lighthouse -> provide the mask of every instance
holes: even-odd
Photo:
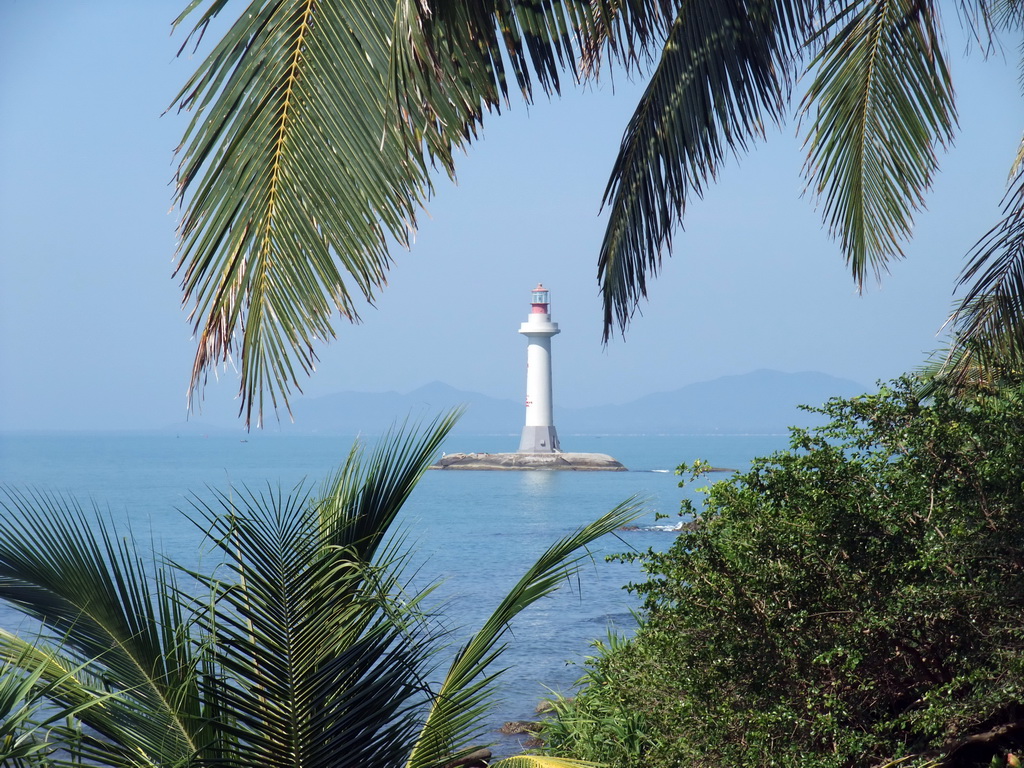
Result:
[[[601,471],[627,471],[626,467],[607,454],[562,452],[553,422],[552,407],[551,338],[560,332],[559,326],[551,321],[550,314],[549,292],[539,283],[531,295],[531,310],[526,322],[520,324],[519,333],[527,337],[527,375],[525,423],[518,451],[514,453],[446,453],[430,468],[438,470]]]
[[[525,421],[518,453],[557,453],[560,448],[556,430],[553,423],[552,402],[551,355],[551,337],[561,332],[557,324],[550,321],[549,292],[539,283],[531,295],[531,311],[526,322],[520,324],[519,333],[527,337],[527,373]]]

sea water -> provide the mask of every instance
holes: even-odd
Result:
[[[593,641],[606,638],[609,632],[632,633],[638,600],[623,587],[644,577],[638,566],[604,561],[609,553],[666,549],[672,543],[681,498],[698,498],[696,487],[679,488],[675,466],[703,458],[715,467],[744,470],[752,458],[787,446],[787,436],[566,436],[561,437],[566,450],[611,454],[629,468],[629,472],[508,472],[428,471],[406,505],[397,523],[414,552],[413,563],[421,580],[443,582],[435,594],[456,644],[482,623],[527,567],[547,546],[631,497],[643,499],[644,512],[635,529],[621,531],[596,545],[576,581],[524,612],[513,626],[501,665],[508,668],[500,682],[500,703],[487,726],[493,732],[505,721],[533,718],[537,702],[555,693],[570,694]],[[316,485],[343,463],[354,441],[350,438],[252,434],[246,438],[161,435],[62,435],[0,436],[0,484],[68,495],[87,507],[94,505],[145,546],[152,541],[161,554],[184,564],[202,566],[201,530],[186,519],[195,501],[213,502],[216,493],[245,488],[256,492]],[[515,436],[458,436],[450,436],[444,447],[449,452],[502,452],[516,442]],[[495,734],[499,752],[515,751],[516,744]],[[0,607],[0,626],[16,623],[16,614]]]

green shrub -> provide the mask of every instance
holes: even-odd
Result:
[[[621,753],[611,761],[617,766],[869,766],[909,757],[902,765],[919,765],[941,758],[951,765],[987,765],[1024,744],[1024,406],[1015,392],[963,404],[940,397],[920,405],[909,381],[901,381],[875,395],[833,401],[821,409],[831,423],[812,431],[794,430],[790,449],[756,461],[749,472],[710,486],[696,529],[681,534],[668,552],[640,555],[650,580],[634,588],[645,598],[637,637],[604,650],[593,663],[579,696],[548,737],[553,752],[592,758],[567,715],[619,713],[621,723],[638,724],[642,754]]]
[[[543,734],[546,743],[558,746],[558,753],[564,756],[576,754],[587,755],[584,759],[605,765],[638,768],[645,765],[645,759],[655,742],[648,728],[644,711],[625,706],[629,697],[620,696],[616,679],[600,664],[589,664],[579,683],[588,694],[574,698],[557,697],[554,702],[553,717],[545,722]],[[630,652],[629,644],[615,635],[610,635],[607,645],[597,640],[594,644],[600,658],[620,658]]]

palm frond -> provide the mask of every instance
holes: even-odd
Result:
[[[321,490],[320,517],[324,541],[333,546],[357,548],[358,556],[363,562],[371,562],[386,532],[390,529],[395,517],[427,469],[435,460],[441,445],[463,413],[463,409],[457,408],[423,426],[411,428],[407,424],[394,428],[380,440],[368,461],[360,461],[361,449],[358,443],[354,445],[349,458],[339,472],[325,482]]]
[[[988,39],[986,41],[993,45],[996,41],[992,37],[996,31],[1011,31],[1019,30],[1024,22],[1024,5],[1018,0],[988,0],[978,3],[974,3],[969,0],[961,0],[961,14],[966,10],[971,12],[975,15],[971,19],[973,28],[982,27]]]
[[[1011,180],[1019,174],[1024,166],[1024,137],[1018,145],[1018,149],[1013,161],[1011,168],[1010,175]]]
[[[424,431],[406,426],[392,431],[366,459],[356,445],[342,469],[316,495],[301,486],[291,493],[234,491],[220,495],[215,506],[194,502],[224,560],[217,578],[201,577],[215,595],[214,608],[199,619],[217,674],[206,678],[204,694],[230,715],[217,723],[223,747],[217,757],[224,765],[321,766],[401,765],[410,751],[422,719],[415,715],[430,695],[427,678],[437,646],[436,631],[418,606],[432,585],[413,589],[402,575],[409,552],[385,544],[398,513],[458,416],[457,412],[436,420]]]
[[[999,0],[994,11],[996,22],[1000,27],[1015,31],[1024,28],[1024,5],[1016,0]],[[1009,173],[1009,182],[1011,187],[1014,179],[1024,170],[1024,137],[1022,137]],[[1017,46],[1018,68],[1021,72],[1020,78],[1024,77],[1024,41],[1018,41]],[[1019,80],[1024,85],[1024,79]]]
[[[289,394],[316,365],[315,345],[331,339],[333,314],[358,321],[357,297],[372,303],[391,263],[386,238],[405,244],[429,185],[420,153],[409,151],[395,124],[384,120],[393,4],[382,0],[341,0],[324,4],[310,0],[254,0],[215,46],[176,98],[179,107],[194,113],[179,150],[176,201],[185,204],[179,250],[184,301],[191,304],[198,344],[190,391],[197,391],[213,367],[237,356],[241,374],[241,413],[261,424],[267,395],[271,407],[287,406]],[[185,45],[199,38],[225,4],[221,0],[200,13],[195,2],[176,23],[181,25],[190,13],[199,14]]]
[[[624,331],[639,301],[647,295],[647,278],[658,273],[663,253],[671,250],[674,227],[681,225],[688,200],[703,195],[704,187],[714,178],[728,155],[744,151],[752,140],[763,136],[765,122],[780,121],[794,74],[793,59],[810,22],[805,2],[785,0],[713,0],[683,0],[679,6],[660,60],[626,130],[603,198],[610,214],[598,261],[598,278],[603,296],[605,342],[615,326]]]
[[[534,563],[501,602],[485,623],[463,647],[452,663],[438,692],[415,749],[405,768],[432,768],[450,761],[452,756],[473,751],[472,740],[481,736],[477,731],[481,716],[489,709],[492,685],[498,673],[492,667],[504,650],[502,641],[515,617],[526,608],[552,592],[577,573],[586,554],[586,548],[598,538],[622,527],[638,517],[643,510],[638,502],[631,500],[621,504],[597,520],[556,542]]]
[[[12,764],[53,749],[41,733],[48,723],[33,724],[33,719],[48,699],[44,691],[39,691],[38,686],[47,662],[33,664],[24,656],[13,661],[0,663],[0,763]]]
[[[961,386],[971,381],[982,381],[990,384],[1010,370],[1024,370],[1024,173],[1018,171],[1013,185],[1004,200],[1002,220],[975,244],[968,256],[968,262],[961,274],[958,286],[971,285],[950,320],[954,341],[953,349],[944,366],[944,375]]]
[[[600,76],[605,61],[620,63],[628,73],[637,73],[643,68],[654,63],[662,52],[662,47],[669,35],[678,12],[678,3],[671,0],[608,0],[600,9],[595,18],[593,26],[585,41],[582,60],[580,64],[581,73],[584,77],[595,79]]]
[[[204,696],[217,701],[230,716],[218,724],[227,746],[217,757],[223,764],[243,766],[332,765],[399,764],[412,743],[418,724],[409,712],[426,697],[420,674],[432,648],[425,626],[414,611],[402,611],[401,621],[394,621],[394,607],[382,609],[399,589],[396,574],[402,563],[385,563],[376,568],[354,563],[342,549],[321,546],[309,533],[317,529],[308,504],[295,504],[294,497],[262,497],[256,505],[238,507],[230,518],[219,518],[227,569],[233,577],[218,587],[217,608],[202,619],[218,674],[208,678]]]
[[[0,520],[5,534],[0,538],[0,598],[42,624],[52,642],[58,643],[67,661],[61,666],[48,668],[51,683],[76,666],[93,681],[93,687],[120,693],[103,707],[86,708],[76,716],[101,736],[127,746],[140,759],[182,761],[198,753],[202,726],[188,694],[197,686],[188,640],[188,626],[173,596],[173,579],[161,569],[151,572],[133,551],[131,542],[116,538],[100,515],[90,519],[75,502],[51,495],[2,489],[0,493]],[[0,639],[0,653],[9,663],[26,650],[25,643],[4,632]],[[65,706],[78,706],[87,698],[84,688],[65,684],[56,689]]]
[[[585,0],[488,0],[471,4],[456,0],[397,0],[394,17],[392,57],[389,69],[389,98],[392,116],[404,125],[411,150],[419,152],[421,146],[454,177],[453,149],[473,139],[486,111],[499,110],[508,100],[511,80],[527,103],[532,101],[535,81],[548,96],[560,92],[563,71],[577,79],[576,65],[587,37],[597,31],[597,21],[605,12],[605,3],[590,3]]]
[[[100,743],[105,749],[90,748],[83,751],[84,737],[66,723],[78,719],[88,709],[102,708],[108,711],[92,713],[91,722],[104,721],[109,725],[114,725],[108,705],[122,694],[84,687],[79,678],[93,662],[75,666],[42,643],[31,643],[0,630],[0,729],[0,764],[15,767],[33,765],[42,760],[47,765],[61,762],[56,758],[50,759],[54,752],[63,751],[75,757],[85,754],[100,761],[94,764],[116,765],[125,757],[125,764],[137,765],[136,755],[128,756],[123,749],[112,749],[112,742],[99,742],[94,734],[87,738],[93,745]]]
[[[937,167],[936,147],[947,145],[953,138],[956,120],[952,83],[944,60],[936,4],[914,0],[866,0],[851,4],[822,34],[828,36],[813,64],[818,69],[801,107],[805,115],[813,115],[807,139],[808,155],[804,170],[810,190],[824,202],[823,218],[833,236],[837,237],[857,285],[862,288],[869,270],[879,278],[891,260],[902,256],[901,242],[910,236],[914,214],[924,206],[924,194]]]

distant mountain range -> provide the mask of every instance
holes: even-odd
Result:
[[[585,434],[782,434],[791,425],[808,426],[821,420],[797,408],[799,404],[820,405],[833,396],[852,396],[867,391],[862,384],[816,372],[788,373],[760,369],[747,374],[727,376],[645,396],[625,404],[582,408],[568,406],[555,395],[555,422],[560,435]],[[459,404],[467,407],[456,432],[466,434],[520,434],[524,418],[523,404],[458,389],[436,381],[408,393],[343,392],[293,403],[295,423],[284,428],[288,433],[344,434],[374,434],[407,417],[414,421],[428,419]]]

